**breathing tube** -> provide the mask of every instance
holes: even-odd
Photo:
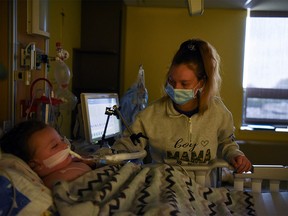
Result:
[[[69,147],[65,149],[60,151],[48,158],[44,160],[43,159],[43,164],[48,168],[52,168],[63,162],[69,155],[71,155],[81,160],[86,161],[92,161],[96,163],[103,164],[117,164],[122,162],[125,161],[133,160],[143,158],[147,155],[146,151],[144,150],[138,152],[128,153],[123,153],[108,155],[91,155],[88,157],[83,157],[77,153],[73,151],[69,148]]]
[[[119,153],[108,155],[99,155],[97,154],[93,155],[93,154],[88,157],[83,157],[77,153],[71,150],[71,144],[68,139],[64,136],[64,142],[67,143],[67,148],[64,149],[60,151],[48,158],[43,161],[43,163],[46,167],[51,168],[59,164],[65,160],[69,155],[71,155],[81,160],[86,161],[92,161],[96,163],[103,164],[118,164],[124,161],[126,161],[138,159],[142,159],[147,156],[147,152],[144,150],[139,151],[130,153]]]
[[[79,159],[89,161],[93,161],[97,163],[104,164],[115,164],[120,163],[124,161],[126,161],[144,158],[147,154],[148,153],[144,150],[138,151],[139,152],[125,153],[121,153],[109,155],[92,155],[87,158],[85,158],[75,152],[74,152],[70,150],[70,154]]]

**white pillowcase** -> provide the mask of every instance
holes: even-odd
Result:
[[[1,150],[0,152],[0,167],[9,168],[14,169],[21,173],[31,180],[37,182],[35,183],[43,184],[43,183],[40,177],[30,168],[28,164],[18,157],[13,155],[14,154],[1,153]]]
[[[2,154],[0,149],[0,176],[4,176],[10,181],[12,186],[14,186],[16,190],[28,198],[30,201],[19,213],[22,215],[40,215],[52,206],[53,206],[53,202],[52,195],[51,191],[44,185],[40,177],[21,159],[11,154],[3,153]],[[0,191],[0,196],[6,192]],[[7,187],[7,190],[11,190],[11,187]],[[7,199],[11,199],[8,196]],[[17,206],[17,203],[14,204]]]

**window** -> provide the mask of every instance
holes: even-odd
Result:
[[[288,123],[288,39],[288,14],[282,13],[277,13],[277,16],[271,13],[253,12],[248,11],[246,23],[245,48],[244,63],[243,88],[244,97],[243,106],[243,116],[242,120],[243,126],[247,126],[251,129],[271,129],[275,130],[283,128],[287,129]]]

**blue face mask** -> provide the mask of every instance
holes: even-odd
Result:
[[[182,105],[195,98],[196,96],[196,91],[195,93],[193,89],[174,89],[172,85],[171,87],[171,84],[167,83],[165,90],[168,95],[176,104],[181,105]]]

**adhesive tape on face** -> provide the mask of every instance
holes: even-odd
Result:
[[[69,155],[70,153],[70,148],[66,148],[66,149],[60,151],[55,154],[44,160],[43,159],[43,164],[48,168],[52,168],[64,161]]]

